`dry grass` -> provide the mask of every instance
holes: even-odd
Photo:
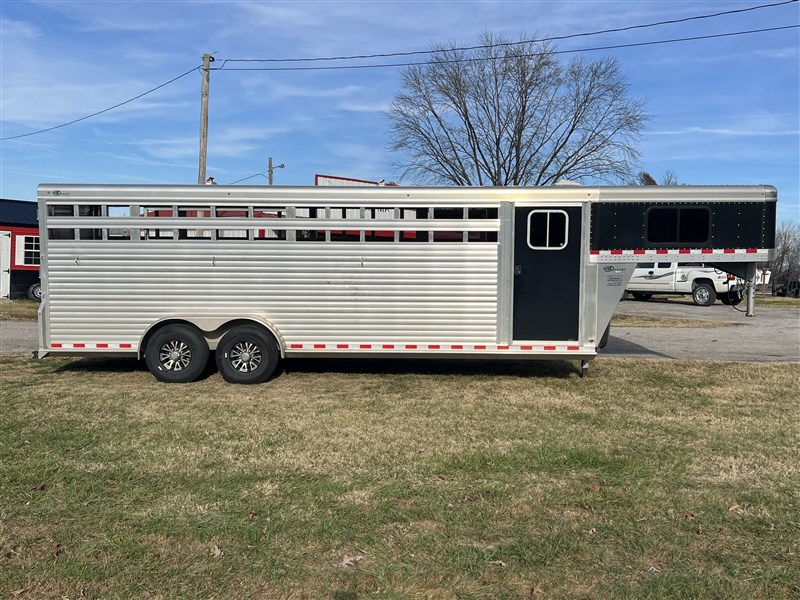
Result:
[[[683,328],[702,328],[707,329],[739,325],[738,323],[671,317],[666,317],[639,315],[614,314],[611,323],[612,327],[660,327]]]
[[[294,361],[281,376],[262,386],[244,387],[225,384],[217,374],[184,387],[159,384],[133,361],[1,359],[0,364],[0,524],[0,591],[24,598],[188,597],[319,598],[790,598],[800,593],[799,531],[800,481],[796,453],[800,436],[800,405],[795,397],[800,365],[699,363],[597,359],[585,381],[566,363],[349,362]]]
[[[4,320],[19,321],[36,321],[38,317],[39,302],[28,300],[0,300],[0,321]]]
[[[756,295],[756,305],[769,306],[775,306],[800,308],[800,299],[796,298],[765,295]]]

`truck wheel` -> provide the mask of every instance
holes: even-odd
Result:
[[[741,292],[736,290],[721,294],[719,297],[723,304],[728,305],[736,306],[742,302],[743,296]]]
[[[145,361],[150,372],[160,381],[168,383],[185,383],[193,381],[202,374],[208,362],[209,354],[208,346],[202,334],[196,328],[186,325],[168,325],[154,333],[147,342],[145,350]]]
[[[701,306],[709,306],[713,305],[716,299],[716,293],[712,285],[705,283],[699,283],[694,289],[692,293],[692,298],[695,304]]]
[[[640,301],[645,301],[649,300],[652,296],[653,294],[650,293],[632,292],[632,295],[635,300]]]
[[[216,361],[219,372],[227,382],[241,384],[255,384],[264,382],[275,372],[280,355],[277,345],[271,335],[260,328],[255,326],[239,326],[232,329],[224,335],[216,351]]]
[[[40,282],[35,282],[28,287],[27,292],[27,299],[33,300],[41,302],[43,294],[41,284]]]

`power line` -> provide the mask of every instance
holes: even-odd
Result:
[[[405,67],[431,64],[447,64],[461,62],[477,62],[494,59],[490,57],[473,57],[471,58],[460,58],[449,60],[436,60],[401,63],[388,63],[365,65],[346,65],[311,67],[235,67],[216,70],[229,71],[270,71],[275,72],[306,71],[347,70]],[[786,26],[717,34],[632,43],[563,50],[548,51],[547,54],[565,54],[615,49],[621,49],[713,39],[746,35],[800,28],[799,24]],[[521,57],[533,57],[544,53],[539,52],[527,55]]]
[[[526,44],[556,41],[621,32],[700,20],[782,6],[798,2],[798,0],[783,0],[785,1],[745,8],[676,19],[589,32],[584,32],[573,34],[520,41],[433,50],[338,56],[328,57],[297,58],[255,59],[225,59],[217,70],[224,69],[226,62],[312,62],[349,60],[421,55],[455,51],[468,51],[498,47],[507,47]]]
[[[267,177],[268,176],[262,173],[257,173],[250,176],[231,182],[226,185],[232,185],[254,178],[258,176],[264,176],[266,179]]]
[[[430,61],[403,63],[389,63],[373,65],[345,65],[322,67],[238,67],[224,68],[227,62],[288,62],[345,60],[428,54],[452,51],[481,49],[492,47],[512,46],[529,43],[552,41],[653,27],[746,12],[796,3],[800,0],[785,0],[781,2],[691,17],[592,32],[588,32],[517,42],[511,42],[449,49],[335,57],[280,59],[226,59],[216,71],[302,71],[347,70],[404,67],[428,64]],[[562,54],[639,47],[737,36],[799,28],[800,24],[781,27],[681,38],[567,50],[554,50],[551,54]],[[195,71],[199,71],[201,67],[198,66],[142,93],[110,107],[68,122],[44,129],[13,136],[1,137],[0,142],[32,136],[62,128],[103,114],[130,103],[177,81]],[[444,61],[439,61],[444,63],[461,62],[473,62],[489,59],[481,58],[466,58]],[[538,52],[528,56],[536,56]]]
[[[48,128],[23,134],[0,138],[0,141],[4,141],[17,139],[35,135],[51,131],[71,125],[108,112],[141,98],[162,88],[200,69],[200,67],[195,67],[178,76],[147,91],[115,105],[77,119],[58,125]]]

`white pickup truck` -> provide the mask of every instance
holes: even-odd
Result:
[[[718,297],[724,304],[736,305],[741,302],[743,295],[743,287],[736,277],[713,267],[698,263],[687,263],[683,264],[668,262],[648,263],[639,263],[634,271],[626,290],[632,294],[635,300],[647,301],[655,294],[682,294],[691,295],[694,303],[700,306],[711,306]]]

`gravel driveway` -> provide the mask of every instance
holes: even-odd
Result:
[[[709,307],[701,307],[681,298],[664,301],[639,302],[631,300],[620,302],[615,314],[694,319],[732,324],[724,327],[708,328],[639,327],[612,327],[607,347],[601,352],[601,356],[652,358],[695,359],[725,361],[760,362],[800,362],[800,307],[772,307],[756,306],[755,317],[747,317],[733,307],[717,303]]]
[[[753,362],[800,362],[800,307],[756,307],[756,317],[746,317],[732,307],[718,303],[709,307],[700,307],[680,298],[667,301],[652,301],[646,302],[622,301],[617,309],[616,314],[669,317],[715,321],[734,325],[712,328],[636,327],[612,327],[607,348],[601,351],[601,356],[618,357],[693,359]],[[0,324],[0,354],[28,354],[37,348],[37,323],[3,320]]]

